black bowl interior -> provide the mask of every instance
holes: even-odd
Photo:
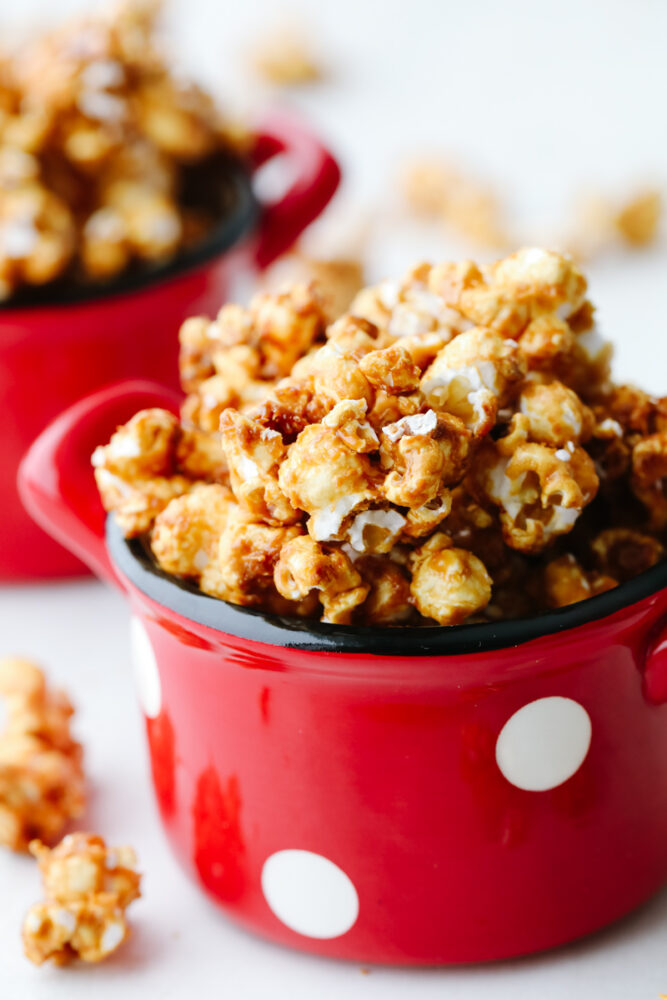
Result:
[[[279,646],[304,650],[401,656],[436,656],[472,653],[516,646],[544,635],[561,632],[610,615],[667,587],[667,561],[662,562],[622,585],[581,602],[531,618],[469,625],[379,628],[335,625],[287,618],[233,605],[202,593],[196,585],[168,575],[157,567],[148,548],[141,539],[125,539],[113,516],[108,515],[106,529],[107,546],[113,561],[127,578],[148,597],[186,618],[227,634]]]
[[[204,207],[215,213],[219,221],[203,240],[162,263],[135,263],[119,276],[105,282],[77,283],[70,274],[40,287],[35,286],[23,288],[0,305],[0,323],[3,311],[75,304],[135,292],[151,285],[162,282],[203,265],[240,241],[256,225],[260,212],[247,166],[240,160],[227,155],[222,155],[206,162],[205,166],[189,167],[181,194],[182,203],[191,207]]]

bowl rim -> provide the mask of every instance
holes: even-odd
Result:
[[[233,197],[233,207],[231,212],[223,217],[205,239],[164,263],[132,273],[124,273],[108,282],[87,286],[61,287],[52,292],[49,284],[24,291],[23,295],[0,302],[0,324],[17,315],[62,307],[90,305],[151,289],[199,268],[220,256],[240,241],[254,228],[261,214],[261,206],[255,194],[248,165],[239,158],[230,156],[227,162],[230,168],[224,179],[231,183]]]
[[[155,565],[143,539],[126,539],[112,514],[108,514],[106,521],[106,544],[113,565],[142,593],[158,604],[195,623],[228,635],[271,645],[312,652],[363,654],[398,657],[434,657],[480,653],[515,647],[544,636],[558,634],[589,623],[598,622],[667,588],[667,559],[617,587],[577,603],[527,619],[451,626],[416,626],[383,627],[335,625],[316,621],[292,619],[232,604],[203,593],[191,582],[171,576]]]

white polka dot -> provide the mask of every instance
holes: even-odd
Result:
[[[591,741],[592,726],[588,712],[577,702],[567,697],[553,696],[539,699],[529,703],[512,715],[501,730],[496,745],[496,760],[501,771],[507,780],[518,788],[529,791],[544,791],[559,786],[575,774],[587,756]]]
[[[261,877],[263,893],[270,908],[277,918],[289,928],[303,935],[318,939],[328,939],[338,937],[347,932],[355,923],[359,912],[359,899],[354,884],[341,868],[325,857],[309,851],[292,849],[279,851],[269,857],[264,864]]]
[[[131,647],[136,691],[139,702],[146,716],[150,718],[156,718],[160,713],[162,703],[160,678],[156,658],[149,637],[140,619],[132,616],[130,625],[131,635]]]

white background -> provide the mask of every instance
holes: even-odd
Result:
[[[443,232],[405,225],[395,200],[393,182],[400,159],[410,152],[438,150],[501,185],[521,226],[536,234],[556,228],[575,192],[586,187],[621,196],[636,181],[667,183],[667,146],[664,105],[667,88],[667,4],[657,0],[560,0],[450,3],[424,0],[338,0],[328,4],[292,4],[287,12],[309,32],[331,71],[331,81],[287,98],[316,124],[340,155],[347,177],[338,208],[311,238],[320,249],[345,250],[371,223],[370,268],[373,277],[403,268],[419,258],[468,254],[472,251]],[[592,939],[550,955],[479,968],[409,972],[327,962],[285,951],[252,939],[227,922],[180,873],[164,844],[150,793],[141,721],[131,691],[126,613],[122,600],[91,581],[41,587],[0,588],[0,651],[36,656],[71,694],[78,707],[76,731],[85,744],[91,792],[85,823],[114,842],[135,844],[145,873],[144,898],[131,908],[135,934],[115,958],[99,968],[34,969],[22,957],[18,935],[22,913],[38,895],[37,873],[31,860],[0,853],[0,996],[8,1000],[181,998],[208,995],[232,1000],[374,998],[540,1000],[654,1000],[667,989],[667,896],[664,892],[636,915]],[[617,344],[617,371],[657,392],[667,390],[665,332],[667,253],[659,248],[646,254],[612,253],[588,269],[603,332]],[[257,31],[285,19],[283,3],[182,0],[170,13],[186,61],[236,107],[252,111],[276,99],[244,75],[244,55]],[[23,0],[18,9],[4,0],[3,21],[25,27],[33,17],[82,7],[82,2]]]

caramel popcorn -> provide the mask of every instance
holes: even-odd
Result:
[[[64,692],[48,690],[42,671],[33,662],[18,658],[0,658],[0,707],[4,707],[5,724],[0,734],[0,843],[14,850],[25,850],[34,836],[53,841],[70,820],[82,814],[85,800],[81,745],[72,739],[70,732],[70,720],[74,710]]]
[[[508,244],[509,239],[503,216],[503,207],[498,197],[491,189],[469,174],[464,174],[436,157],[415,160],[404,168],[401,184],[403,196],[409,208],[417,215],[429,219],[440,220],[462,236],[478,245],[497,249]]]
[[[0,299],[6,299],[23,289],[59,281],[77,285],[105,282],[130,269],[168,260],[212,231],[221,210],[201,193],[211,187],[204,175],[219,179],[228,168],[228,156],[244,152],[244,140],[226,124],[210,96],[172,72],[156,40],[159,5],[149,0],[137,0],[107,12],[82,17],[31,41],[3,62],[3,98],[0,113]]]
[[[140,895],[140,876],[136,870],[137,858],[131,847],[108,848],[101,837],[87,833],[75,833],[65,837],[57,847],[51,850],[37,839],[30,844],[30,851],[37,859],[42,877],[45,901],[33,905],[26,915],[23,926],[23,940],[25,955],[38,966],[49,960],[60,966],[76,958],[86,962],[100,962],[114,952],[128,936],[129,930],[125,916],[126,907]]]
[[[188,394],[180,418],[156,409],[139,413],[93,454],[101,497],[128,537],[143,534],[159,567],[218,599],[284,616],[319,619],[337,625],[455,624],[530,616],[594,596],[646,570],[662,559],[667,516],[667,401],[610,381],[609,346],[598,334],[584,276],[571,259],[554,252],[528,248],[482,268],[472,262],[416,265],[400,282],[384,282],[359,292],[349,310],[332,320],[314,283],[258,294],[247,307],[225,305],[215,320],[189,319],[181,330],[181,375]]]
[[[644,247],[652,244],[656,238],[662,214],[662,197],[659,191],[651,189],[639,193],[632,198],[621,208],[616,217],[615,222],[618,231],[622,239],[632,247]]]
[[[312,52],[308,41],[300,31],[288,25],[274,27],[269,34],[258,42],[251,54],[251,61],[254,71],[269,83],[278,86],[297,86],[317,81],[323,76],[323,70]]]

